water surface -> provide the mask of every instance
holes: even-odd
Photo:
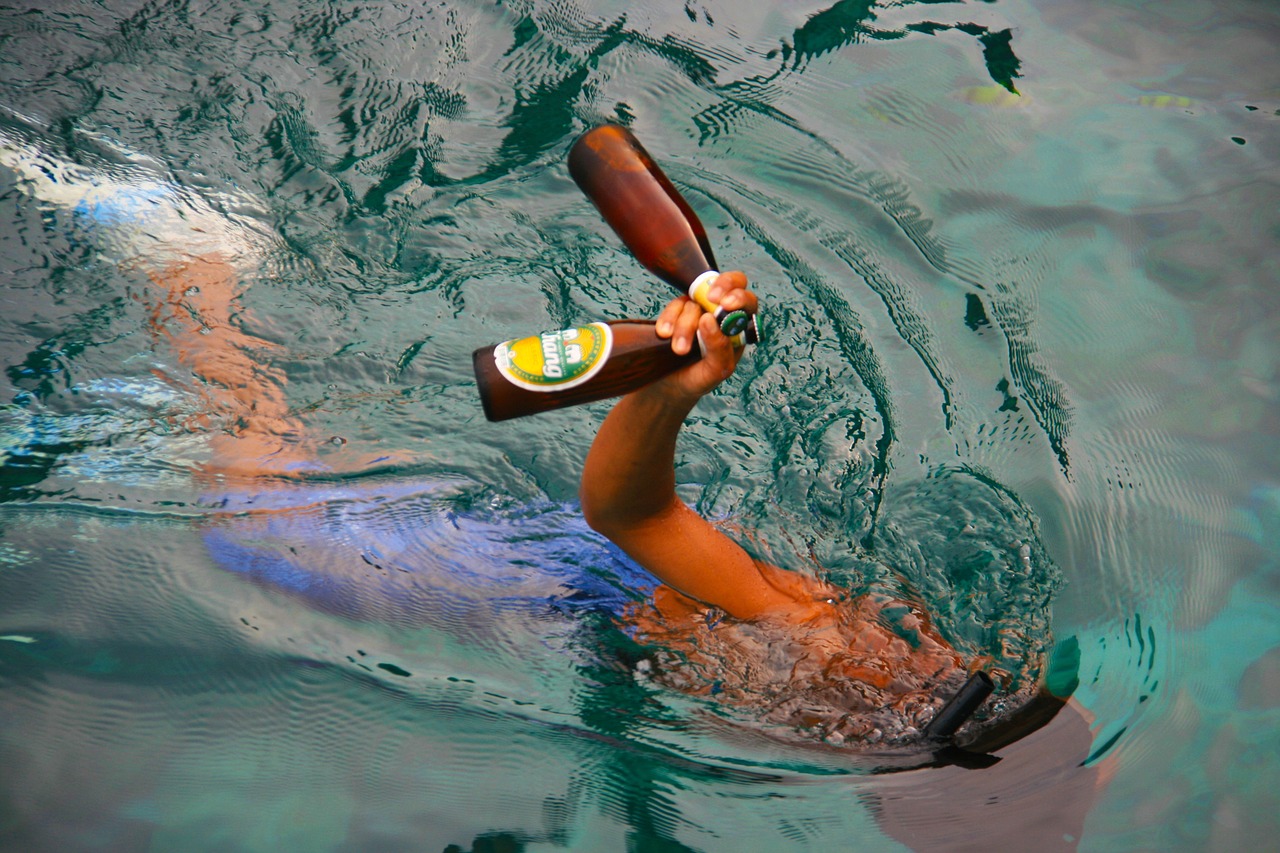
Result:
[[[0,847],[28,850],[811,849],[1252,849],[1274,838],[1280,663],[1275,576],[1280,545],[1277,162],[1280,158],[1280,20],[1266,3],[787,3],[783,4],[155,2],[14,4],[0,11],[0,299]],[[483,421],[468,368],[473,347],[582,321],[653,314],[669,294],[635,266],[568,179],[563,157],[580,131],[603,120],[629,124],[699,211],[722,263],[747,270],[766,304],[767,338],[732,382],[698,407],[680,447],[680,493],[779,566],[921,595],[953,641],[975,654],[1022,630],[1006,653],[1013,670],[1038,678],[1038,652],[1079,650],[1075,704],[985,769],[953,765],[882,774],[847,750],[786,737],[746,713],[636,678],[637,651],[614,618],[652,582],[583,526],[575,505],[578,473],[604,404],[497,426]],[[315,463],[285,479],[201,475],[234,419],[208,418],[209,394],[177,351],[154,277],[178,259],[221,252],[239,283],[230,324],[277,385]]]

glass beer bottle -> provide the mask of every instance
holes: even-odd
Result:
[[[702,357],[698,346],[682,357],[671,350],[671,340],[658,337],[654,321],[625,320],[594,323],[514,340],[475,350],[473,365],[485,416],[493,422],[624,395],[651,383]],[[753,329],[735,340],[735,344],[755,343]]]
[[[588,131],[574,144],[567,158],[571,177],[643,266],[712,313],[727,336],[742,333],[752,320],[744,311],[726,312],[705,296],[718,273],[705,230],[690,206],[629,130],[609,123]]]

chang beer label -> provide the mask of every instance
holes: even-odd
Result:
[[[505,342],[495,347],[494,358],[499,372],[514,385],[532,391],[549,392],[569,389],[585,383],[602,369],[611,352],[613,337],[611,328],[605,322],[586,325]]]

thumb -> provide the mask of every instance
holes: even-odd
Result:
[[[702,360],[716,385],[726,379],[733,373],[736,364],[736,359],[730,339],[722,333],[712,314],[704,313],[699,319],[697,334],[703,354]]]

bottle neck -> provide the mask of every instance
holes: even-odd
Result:
[[[686,291],[689,298],[695,302],[705,310],[713,313],[717,307],[707,296],[712,284],[719,275],[718,271],[714,269],[709,269],[697,275],[691,282]]]

